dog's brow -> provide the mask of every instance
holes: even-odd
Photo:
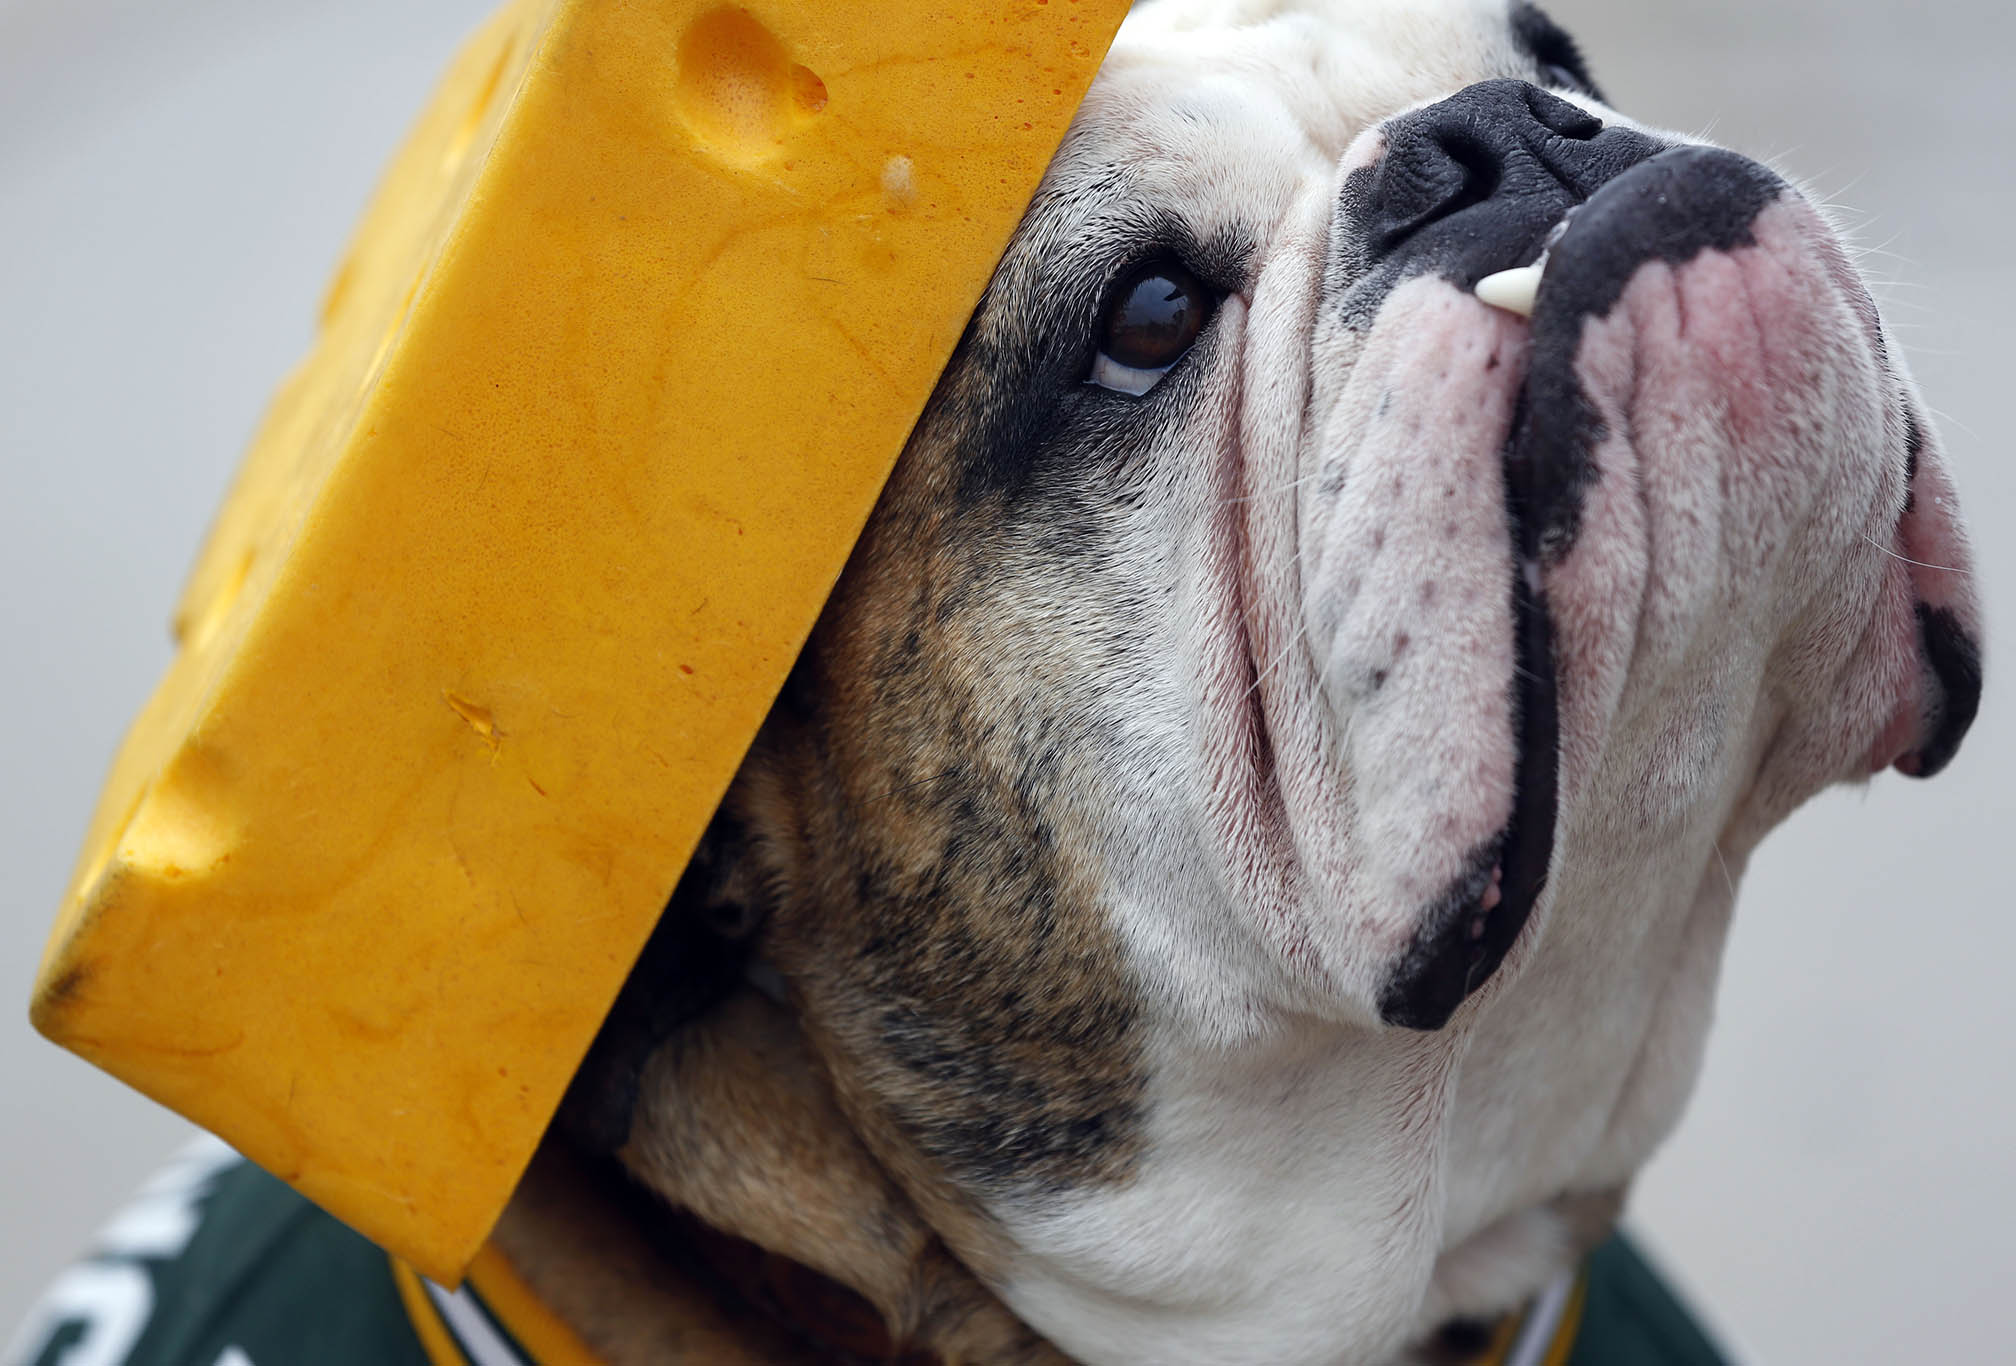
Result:
[[[1537,6],[1529,3],[1514,4],[1510,19],[1515,44],[1537,64],[1558,68],[1573,78],[1591,95],[1607,103],[1591,72],[1578,42],[1554,20]]]

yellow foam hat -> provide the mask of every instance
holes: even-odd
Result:
[[[45,1034],[206,1127],[438,1281],[456,1282],[500,1213],[818,613],[945,361],[1127,7],[1124,0],[747,0],[515,0],[467,45],[391,167],[329,291],[313,353],[283,384],[199,558],[175,623],[181,650],[116,759],[41,969],[32,1016]]]

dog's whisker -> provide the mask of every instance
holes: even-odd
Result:
[[[1949,427],[1962,433],[1971,438],[1978,439],[1981,433],[1974,426],[1944,409],[1928,403],[1925,407],[1927,413],[1943,427]],[[1947,352],[1946,354],[1962,354],[1958,352]]]
[[[1916,267],[1917,262],[1891,249],[1902,238],[1902,233],[1896,233],[1879,244],[1872,246],[1858,246],[1854,248],[1855,255],[1859,258],[1878,256],[1884,257],[1904,265]]]
[[[1316,472],[1291,482],[1246,495],[1222,500],[1218,506],[1223,507],[1252,502],[1296,490],[1320,478],[1320,472]]]
[[[1711,846],[1722,875],[1732,906],[1737,897],[1737,889],[1735,880],[1718,842]]]
[[[1939,565],[1912,559],[1887,547],[1865,532],[1862,537],[1870,544],[1886,555],[1903,563],[1916,567],[1968,577],[1973,573],[1968,569]]]
[[[1244,696],[1244,700],[1249,700],[1276,669],[1280,667],[1297,647],[1307,642],[1307,634],[1306,627],[1299,627],[1294,638],[1289,641],[1266,668],[1257,674],[1254,682]]]

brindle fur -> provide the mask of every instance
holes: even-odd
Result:
[[[791,983],[848,1110],[898,1169],[951,1173],[967,1189],[1009,1197],[1126,1178],[1138,1143],[1143,1087],[1135,1003],[1114,931],[1091,903],[1073,861],[1087,856],[1061,795],[1076,764],[1089,762],[1044,714],[1022,714],[976,663],[972,642],[995,621],[1000,569],[987,511],[947,495],[947,453],[928,432],[914,445],[801,662],[791,697],[774,713],[729,803],[754,839],[774,899],[760,951]]]

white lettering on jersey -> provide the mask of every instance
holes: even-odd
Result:
[[[153,1308],[152,1282],[144,1269],[131,1263],[89,1262],[72,1267],[61,1275],[31,1314],[2,1359],[10,1366],[22,1366],[41,1357],[66,1329],[81,1325],[82,1334],[55,1359],[54,1366],[120,1366],[143,1332]]]
[[[54,1366],[121,1366],[144,1331],[154,1308],[153,1281],[141,1261],[174,1258],[184,1250],[200,1224],[199,1205],[219,1173],[241,1159],[222,1142],[207,1134],[190,1145],[144,1185],[135,1201],[115,1216],[99,1235],[94,1258],[62,1273],[0,1357],[0,1366],[24,1366],[40,1360],[67,1331],[81,1328],[81,1334],[54,1359]],[[230,1348],[215,1366],[254,1366],[241,1350]]]
[[[98,1250],[103,1255],[166,1260],[180,1254],[194,1235],[199,1222],[198,1204],[216,1175],[239,1160],[236,1153],[216,1138],[206,1135],[186,1147],[176,1158],[143,1186],[134,1202],[118,1213],[99,1235]]]

